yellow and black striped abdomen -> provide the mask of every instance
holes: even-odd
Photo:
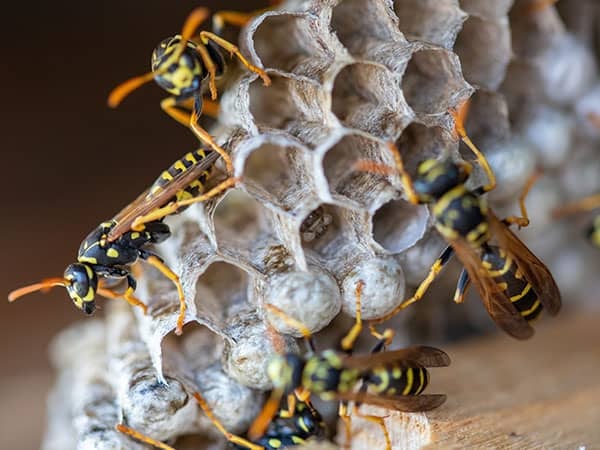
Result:
[[[150,188],[149,195],[153,196],[159,193],[167,187],[173,180],[176,176],[193,168],[202,162],[211,152],[199,149],[188,153],[174,163],[158,177]],[[179,201],[196,197],[204,191],[204,186],[212,171],[212,165],[200,173],[198,177],[185,187],[175,193],[174,197],[168,201]],[[182,211],[186,208],[181,208],[178,212]]]
[[[543,310],[543,306],[531,285],[521,274],[511,256],[506,254],[503,250],[494,246],[492,246],[484,252],[482,260],[484,265],[495,282],[500,286],[517,310],[527,321],[531,321],[537,318]]]
[[[365,379],[365,383],[368,387],[368,392],[381,395],[417,395],[421,394],[428,384],[429,378],[429,374],[425,368],[409,368],[397,366],[381,366],[373,369]]]

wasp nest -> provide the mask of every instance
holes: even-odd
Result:
[[[410,171],[424,158],[446,154],[461,158],[449,111],[474,94],[467,130],[488,156],[500,183],[489,199],[502,212],[511,206],[528,176],[539,165],[546,172],[529,197],[534,232],[524,235],[553,271],[569,299],[598,284],[593,255],[578,231],[552,222],[547,211],[565,200],[600,190],[600,160],[598,156],[600,89],[596,69],[600,10],[593,0],[562,0],[559,13],[555,7],[529,12],[530,1],[442,0],[289,0],[282,8],[257,16],[240,34],[240,47],[254,64],[265,67],[273,83],[265,88],[255,74],[241,73],[221,96],[221,120],[213,133],[231,154],[240,184],[215,200],[168,219],[174,235],[157,249],[181,278],[188,306],[184,336],[177,340],[173,335],[179,304],[171,283],[146,266],[137,292],[149,304],[149,315],[114,304],[104,321],[90,321],[64,332],[54,345],[54,362],[61,375],[51,398],[45,450],[145,448],[113,430],[121,420],[156,439],[173,442],[182,434],[218,435],[189,394],[198,388],[228,429],[242,433],[260,410],[262,391],[270,388],[264,365],[273,352],[298,348],[290,336],[276,343],[267,332],[267,323],[285,335],[299,333],[263,310],[265,302],[276,305],[307,325],[313,333],[325,329],[340,312],[354,316],[356,281],[364,281],[362,311],[364,319],[375,318],[393,309],[422,278],[445,244],[432,228],[428,208],[405,202],[398,177],[356,171],[355,162],[366,159],[392,166],[394,161],[384,143],[395,140]],[[415,325],[444,330],[446,304],[451,303],[446,294],[416,307]],[[485,329],[491,324],[475,301],[450,313]],[[397,330],[405,342],[411,331],[407,324]],[[416,447],[428,440],[403,441],[404,445]],[[474,173],[473,180],[482,183],[482,174]]]

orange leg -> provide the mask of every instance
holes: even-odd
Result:
[[[139,441],[150,445],[162,450],[175,450],[174,448],[141,433],[133,429],[122,424],[117,424],[115,427],[116,430],[135,439]]]
[[[147,305],[138,299],[133,295],[134,290],[130,287],[123,293],[119,293],[107,288],[98,288],[97,291],[98,294],[110,299],[118,299],[123,298],[130,304],[135,307],[140,307],[143,311],[145,316],[147,313]]]

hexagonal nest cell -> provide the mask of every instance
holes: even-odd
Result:
[[[268,304],[278,306],[324,336],[339,335],[340,313],[356,315],[356,283],[364,282],[361,309],[365,321],[386,315],[411,293],[405,288],[419,284],[446,242],[433,227],[429,208],[407,202],[389,143],[396,143],[408,173],[414,177],[418,163],[429,158],[475,159],[463,144],[461,154],[451,111],[472,95],[466,129],[475,143],[486,153],[503,183],[487,198],[495,210],[515,204],[516,188],[536,166],[545,166],[549,172],[538,198],[557,201],[597,190],[597,129],[592,121],[599,84],[596,73],[599,43],[593,33],[576,32],[576,16],[586,23],[592,19],[566,13],[579,2],[563,0],[560,16],[553,6],[527,17],[521,13],[530,0],[288,0],[277,9],[258,14],[241,32],[239,46],[245,57],[268,73],[273,83],[266,87],[256,74],[230,67],[233,74],[221,96],[219,122],[210,132],[232,156],[237,185],[224,194],[166,219],[173,236],[155,248],[181,280],[187,307],[183,337],[173,335],[180,305],[173,281],[144,264],[136,293],[148,306],[148,315],[113,301],[105,320],[92,321],[66,331],[57,342],[53,358],[60,375],[52,396],[45,450],[71,450],[86,448],[144,448],[113,429],[123,416],[141,430],[181,448],[183,434],[219,435],[190,395],[198,389],[228,429],[242,433],[259,413],[264,391],[272,386],[265,365],[276,352],[299,351],[294,337],[303,334],[287,322],[274,319]],[[393,328],[403,343],[411,336],[442,340],[489,327],[489,320],[439,301],[411,307],[394,317]],[[564,230],[538,218],[545,226],[543,251],[550,267],[564,267],[570,261],[583,272],[598,267],[598,262],[557,238]],[[564,125],[564,141],[542,151],[522,138],[535,136],[535,111],[543,111]],[[580,284],[593,285],[594,276],[565,269],[560,275],[574,296]],[[353,448],[374,448],[360,435],[353,436]],[[471,183],[482,182],[481,168],[475,163]],[[432,288],[445,295],[450,288],[441,280]],[[399,436],[394,429],[392,447],[402,447]],[[226,448],[222,439],[211,448]],[[168,380],[172,391],[159,384]],[[204,438],[197,448],[208,448]]]

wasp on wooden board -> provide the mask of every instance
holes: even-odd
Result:
[[[68,266],[62,277],[52,278],[12,291],[8,297],[11,302],[27,294],[57,286],[65,287],[75,306],[90,315],[96,310],[95,294],[110,298],[123,298],[131,304],[142,308],[146,313],[146,305],[134,296],[136,281],[129,267],[140,258],[156,268],[174,283],[177,289],[180,306],[175,333],[181,334],[185,319],[186,305],[182,287],[177,274],[170,269],[160,257],[145,248],[147,245],[161,243],[170,236],[170,229],[162,220],[169,215],[181,212],[189,205],[211,199],[235,184],[236,179],[228,178],[203,195],[204,186],[219,155],[215,152],[199,149],[185,155],[164,171],[146,191],[109,221],[102,223],[84,239],[78,251],[77,262]],[[119,293],[103,284],[100,279],[126,279],[127,287],[123,293]]]
[[[509,228],[512,223],[525,228],[529,223],[524,200],[536,177],[528,180],[519,201],[522,217],[511,216],[501,220],[497,218],[481,196],[495,188],[495,177],[486,159],[466,134],[464,122],[468,109],[467,101],[459,109],[453,112],[457,134],[476,156],[489,179],[488,184],[470,191],[465,185],[473,167],[467,162],[454,162],[447,158],[442,160],[430,159],[420,162],[414,182],[405,169],[400,152],[393,143],[389,145],[394,157],[408,201],[414,204],[431,204],[436,229],[450,244],[433,264],[428,275],[418,288],[413,296],[403,302],[391,312],[370,323],[375,324],[386,321],[403,309],[422,299],[428,288],[455,253],[464,267],[453,300],[461,304],[470,281],[476,286],[488,312],[499,327],[515,338],[524,339],[531,337],[535,331],[530,324],[544,309],[555,316],[561,308],[561,295],[549,270]],[[359,162],[360,170],[390,172],[390,168],[366,161]]]
[[[287,396],[289,409],[293,410],[294,401],[308,401],[312,393],[324,400],[340,400],[339,415],[346,427],[347,440],[351,439],[350,414],[347,403],[354,402],[353,414],[375,423],[381,427],[384,433],[387,450],[391,450],[391,441],[382,417],[362,414],[359,410],[360,404],[369,404],[400,411],[425,411],[433,409],[443,404],[447,396],[439,394],[422,395],[429,381],[427,367],[449,366],[449,357],[441,350],[432,347],[416,346],[399,350],[379,351],[392,341],[393,330],[386,330],[383,334],[373,333],[379,340],[371,354],[352,355],[353,347],[362,330],[361,307],[361,295],[363,283],[359,282],[356,288],[356,322],[340,343],[340,350],[329,349],[317,353],[309,330],[301,323],[290,317],[274,305],[266,304],[265,309],[302,333],[311,350],[309,354],[302,356],[290,353],[276,356],[269,362],[267,371],[274,387],[262,411],[248,431],[248,435],[251,439],[261,435],[267,427],[283,397]]]
[[[600,209],[600,194],[594,194],[560,207],[553,210],[553,217],[557,219],[581,212],[587,212],[596,209]],[[593,219],[586,232],[587,237],[593,246],[600,248],[600,211]]]
[[[251,442],[247,439],[228,432],[223,425],[215,416],[203,397],[197,391],[193,395],[205,413],[215,426],[227,439],[230,443],[232,448],[254,450],[276,450],[304,444],[310,439],[324,439],[327,429],[322,417],[310,402],[296,402],[291,413],[285,407],[277,412],[263,435]],[[118,424],[115,429],[137,440],[163,450],[175,450],[174,448],[162,442],[153,439],[123,424]]]
[[[249,63],[236,46],[212,32],[201,31],[196,35],[197,30],[210,14],[208,9],[201,7],[192,11],[185,22],[181,34],[165,39],[154,49],[151,59],[151,72],[129,79],[115,88],[109,95],[108,101],[109,107],[116,108],[126,96],[144,84],[154,79],[158,85],[171,95],[161,102],[161,107],[167,114],[180,123],[191,128],[200,140],[222,156],[229,174],[233,173],[232,163],[228,154],[216,143],[212,137],[199,123],[199,118],[203,112],[214,116],[218,114],[218,107],[215,102],[217,95],[216,79],[225,72],[225,60],[221,48],[233,55],[249,70],[258,74],[266,86],[270,85],[270,79],[264,70]],[[215,14],[215,23],[221,25],[227,23],[243,24],[243,20],[248,20],[252,16],[228,11]],[[205,101],[202,96],[208,86],[211,101]],[[187,106],[191,106],[191,113],[181,110]]]

